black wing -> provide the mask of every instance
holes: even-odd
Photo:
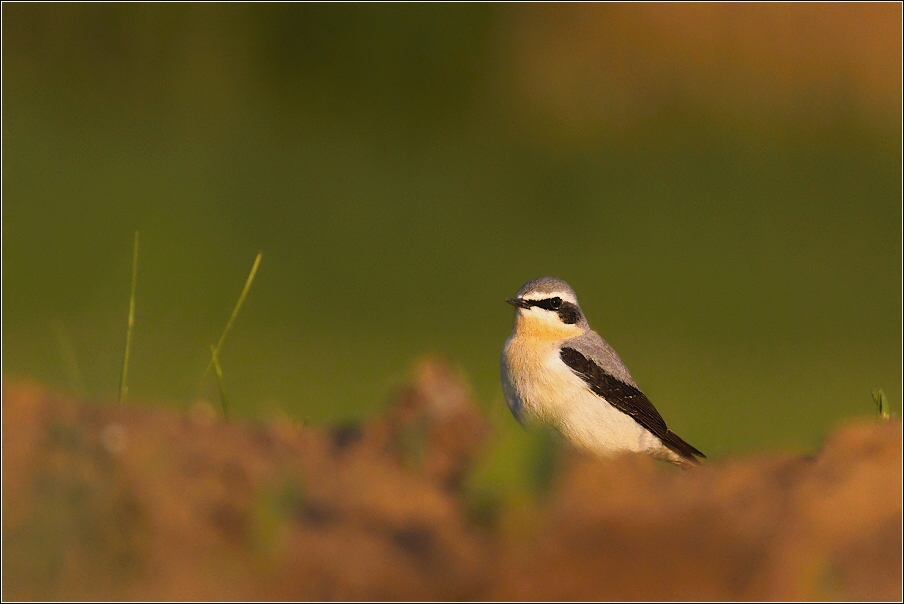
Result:
[[[573,348],[565,347],[560,351],[560,358],[574,373],[581,377],[594,393],[602,397],[618,410],[630,416],[638,423],[656,436],[670,449],[689,460],[696,461],[694,456],[706,457],[703,453],[684,441],[676,434],[667,428],[665,421],[646,396],[637,388],[619,380],[606,372],[593,361]]]

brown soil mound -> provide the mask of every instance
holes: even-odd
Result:
[[[606,463],[571,454],[563,462],[544,501],[529,518],[527,530],[516,534],[472,522],[462,480],[492,434],[461,382],[443,365],[426,362],[387,413],[364,426],[325,430],[279,421],[261,424],[221,420],[209,407],[197,406],[187,413],[148,408],[99,406],[69,400],[27,383],[3,385],[3,599],[339,599],[448,600],[471,599],[900,599],[902,574],[901,423],[853,423],[835,432],[815,459],[776,454],[726,460],[682,473],[643,458],[625,457]]]

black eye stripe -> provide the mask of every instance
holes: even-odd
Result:
[[[557,312],[560,320],[566,324],[575,324],[581,321],[582,316],[580,310],[577,305],[567,301],[563,301],[560,297],[555,297],[551,298],[538,300],[523,300],[529,305],[551,311]]]
[[[562,304],[561,298],[557,297],[547,299],[539,300],[525,300],[529,305],[552,311],[558,310]]]
[[[567,302],[563,302],[558,310],[558,315],[561,321],[566,324],[575,324],[581,321],[581,313],[578,307],[574,304]]]

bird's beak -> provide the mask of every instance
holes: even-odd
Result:
[[[520,298],[507,298],[506,302],[514,306],[521,308],[526,309],[530,308],[530,304],[526,301]]]

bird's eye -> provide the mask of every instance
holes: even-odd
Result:
[[[553,297],[550,301],[550,305],[553,310],[558,310],[560,307],[562,302],[561,298],[557,297]]]

